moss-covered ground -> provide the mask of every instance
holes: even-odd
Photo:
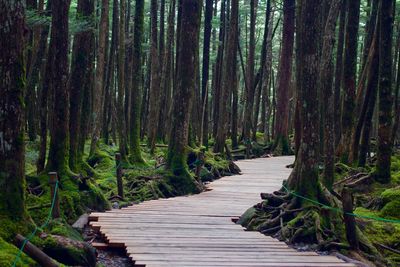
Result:
[[[47,252],[58,247],[55,236],[65,237],[77,241],[83,241],[81,234],[70,226],[80,215],[95,210],[100,212],[113,207],[121,207],[147,200],[182,195],[188,192],[181,183],[179,178],[166,169],[165,160],[168,149],[166,145],[158,146],[152,155],[146,146],[142,146],[142,157],[146,163],[134,164],[127,162],[121,162],[119,166],[123,169],[123,179],[124,199],[117,196],[116,166],[115,155],[118,151],[118,147],[100,142],[93,156],[88,156],[89,142],[85,146],[85,153],[76,173],[59,174],[59,190],[61,218],[56,220],[52,220],[43,229],[39,229],[38,234],[30,241]],[[17,232],[27,236],[34,229],[34,225],[41,226],[47,219],[51,205],[49,178],[47,173],[36,174],[36,168],[39,146],[38,142],[27,142],[26,144],[26,160],[25,164],[27,185],[26,203],[28,212],[33,221],[27,225],[18,225],[6,218],[0,218],[0,266],[9,266],[19,250],[12,243],[12,239]],[[216,155],[209,150],[202,148],[188,148],[188,162],[189,172],[192,177],[198,181],[207,182],[238,170],[232,170],[230,162],[221,155]],[[85,252],[81,249],[76,249],[67,246],[63,253],[71,254],[78,260],[82,260]],[[35,263],[23,253],[16,266],[35,266]],[[201,164],[200,178],[195,177],[197,168]],[[203,159],[199,160],[200,153],[204,153]]]

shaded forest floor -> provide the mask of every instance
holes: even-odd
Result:
[[[89,143],[87,143],[79,171],[72,177],[60,177],[60,200],[61,218],[50,222],[45,228],[39,230],[35,237],[30,241],[49,255],[61,263],[69,265],[76,265],[95,266],[95,250],[84,241],[93,241],[93,236],[71,226],[80,216],[93,211],[102,211],[112,208],[119,208],[147,200],[170,197],[185,194],[170,171],[165,168],[165,161],[168,149],[167,145],[158,144],[155,153],[151,155],[147,146],[142,145],[142,153],[145,163],[132,165],[128,162],[122,162],[123,176],[124,198],[120,198],[117,193],[116,166],[115,155],[118,151],[118,147],[114,144],[107,145],[99,142],[99,148],[93,157],[88,157]],[[0,266],[9,266],[14,259],[18,249],[10,243],[16,232],[27,236],[32,230],[33,225],[41,225],[46,221],[51,205],[49,179],[47,173],[36,174],[36,162],[38,157],[39,143],[27,141],[25,166],[26,172],[26,196],[27,210],[34,223],[29,226],[11,226],[11,222],[6,218],[0,218]],[[187,164],[193,177],[198,173],[203,184],[227,175],[237,174],[240,170],[231,160],[212,152],[213,140],[210,140],[210,149],[206,150],[199,148],[189,148]],[[260,142],[254,142],[251,154],[252,158],[264,155],[268,150],[269,146],[261,143],[262,135],[258,135]],[[232,149],[229,140],[228,145],[233,159],[240,159],[245,157],[245,145],[240,145],[237,149]],[[23,253],[16,266],[35,266],[34,262]],[[200,153],[204,154],[203,159],[199,158]],[[69,256],[70,261],[62,261]]]
[[[374,155],[369,159],[366,167],[358,167],[350,166],[340,163],[336,163],[336,169],[334,189],[340,195],[343,185],[356,184],[353,188],[353,193],[357,227],[360,231],[359,235],[361,250],[368,251],[361,260],[367,260],[368,264],[374,263],[378,266],[400,266],[400,149],[398,146],[392,157],[391,171],[392,175],[392,179],[390,184],[380,184],[367,177],[374,171],[374,163],[376,159]],[[331,251],[337,251],[350,257],[356,258],[359,257],[350,251],[349,252],[343,225],[343,232],[334,234],[340,239],[334,240],[325,240],[321,244],[317,231],[312,230],[313,228],[301,235],[296,236],[296,238],[287,239],[283,236],[281,231],[272,233],[272,235],[301,249],[325,251],[327,249]],[[262,202],[249,209],[242,217],[241,223],[249,229],[264,232],[263,224],[268,222],[270,217],[270,205],[266,199]],[[322,206],[318,209],[321,213],[330,214],[335,217],[342,217],[341,212],[327,209]],[[298,218],[296,217],[291,221],[285,222],[284,225],[296,225]],[[330,246],[328,249],[325,244],[330,243],[340,245],[340,247]],[[267,230],[265,234],[270,235]],[[321,221],[321,226],[325,223]],[[315,227],[310,224],[309,227]]]

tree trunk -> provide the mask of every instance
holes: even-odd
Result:
[[[69,110],[67,104],[69,100],[69,93],[67,85],[68,81],[68,46],[69,42],[68,35],[68,16],[70,0],[52,0],[52,28],[49,49],[52,50],[51,56],[48,60],[52,69],[50,78],[51,80],[51,87],[54,101],[53,105],[52,123],[50,129],[50,144],[48,160],[46,167],[47,171],[52,171],[56,172],[60,175],[66,174],[69,170]]]
[[[70,105],[69,136],[70,140],[69,153],[69,165],[72,171],[78,171],[79,157],[78,145],[81,127],[80,127],[82,108],[83,91],[88,89],[87,88],[91,80],[91,74],[90,72],[92,63],[90,61],[92,57],[90,55],[94,46],[92,42],[94,42],[94,34],[92,30],[87,30],[74,35],[73,50],[71,68],[70,91]],[[94,2],[91,0],[79,0],[77,8],[77,16],[78,18],[82,17],[89,18],[94,14]]]
[[[341,133],[341,120],[338,118],[341,118],[341,92],[343,81],[343,59],[344,41],[345,31],[346,9],[346,5],[347,0],[343,0],[341,4],[340,17],[339,22],[338,41],[336,55],[335,77],[334,90],[334,117],[336,118],[334,123],[335,137],[335,147],[337,147],[340,141]]]
[[[157,11],[158,7],[157,0],[151,0],[151,25],[150,46],[151,68],[150,88],[149,101],[149,120],[147,134],[148,132],[148,140],[151,153],[155,153],[155,147],[157,132],[156,134],[159,115],[159,94],[161,93],[159,87],[160,87],[159,66],[158,43],[158,31],[157,27],[158,23],[157,16]]]
[[[202,141],[201,144],[207,147],[208,145],[208,85],[209,81],[210,55],[211,32],[212,30],[213,6],[214,0],[206,0],[205,11],[204,26],[203,49],[202,75],[201,85],[202,95],[202,101],[203,105],[202,116],[201,138]]]
[[[252,119],[254,96],[254,76],[255,54],[255,35],[256,13],[258,2],[258,0],[250,0],[250,28],[249,45],[247,65],[247,83],[246,98],[244,114],[244,125],[243,138],[246,142],[250,142],[250,131],[252,127]]]
[[[2,192],[0,195],[0,216],[6,216],[15,220],[20,221],[28,217],[25,208],[25,172],[24,125],[24,103],[23,103],[25,87],[24,39],[25,23],[25,6],[24,1],[17,0],[12,2],[6,1],[0,2],[0,76],[0,171],[1,169],[0,182],[2,185]]]
[[[177,65],[177,87],[174,94],[172,125],[171,133],[169,138],[170,142],[168,149],[167,165],[174,175],[179,176],[179,183],[185,188],[181,189],[185,191],[197,191],[194,180],[188,172],[186,160],[187,158],[187,153],[186,149],[189,131],[189,115],[194,91],[196,87],[195,84],[196,71],[195,64],[195,54],[199,47],[199,41],[198,39],[200,27],[201,1],[193,0],[181,0],[181,29],[180,36],[179,55]]]
[[[125,161],[127,154],[127,145],[126,128],[124,106],[124,97],[126,88],[125,79],[125,18],[126,6],[124,0],[120,1],[120,8],[119,12],[120,14],[119,27],[118,54],[118,87],[117,110],[117,123],[119,139],[119,149],[121,156]]]
[[[352,129],[354,125],[354,112],[355,106],[356,84],[357,51],[360,8],[360,0],[349,0],[347,3],[347,19],[345,39],[344,61],[343,70],[344,68],[343,83],[344,97],[342,115],[342,131],[341,140],[337,149],[337,153],[343,162],[348,162],[351,144]]]
[[[333,54],[335,39],[336,22],[339,13],[342,0],[333,0],[330,4],[329,14],[326,21],[323,38],[323,42],[319,74],[319,83],[323,96],[323,102],[325,114],[324,115],[325,119],[324,132],[324,151],[325,155],[324,160],[324,185],[330,190],[332,189],[334,178],[334,111],[333,86],[332,87],[333,79]]]
[[[392,146],[391,138],[392,124],[392,107],[393,103],[392,94],[392,48],[393,26],[393,1],[389,1],[381,0],[380,20],[379,57],[380,58],[379,65],[379,122],[377,146],[377,154],[376,169],[374,176],[377,181],[383,183],[389,183],[391,179],[391,171],[390,173]]]
[[[130,140],[130,159],[132,163],[143,163],[144,161],[141,154],[140,143],[140,121],[141,101],[142,83],[141,85],[142,77],[142,45],[144,30],[144,0],[136,0],[135,10],[134,27],[134,41],[133,54],[132,79],[131,105]]]
[[[299,46],[296,50],[296,56],[299,61],[299,65],[303,67],[296,73],[298,74],[296,87],[300,95],[302,103],[300,115],[302,124],[301,142],[294,168],[288,180],[288,186],[299,194],[312,199],[316,199],[319,191],[318,175],[319,149],[319,112],[317,108],[319,106],[318,101],[318,96],[319,48],[318,34],[319,24],[318,12],[320,7],[311,1],[304,0],[300,0],[298,5],[300,9],[299,13],[299,24],[297,27],[298,42]],[[304,25],[307,21],[307,27]]]
[[[229,26],[227,29],[227,44],[225,49],[223,69],[222,80],[221,94],[221,98],[223,103],[220,103],[219,108],[218,127],[215,145],[214,146],[214,152],[219,153],[223,153],[225,148],[225,141],[227,136],[228,130],[229,115],[230,101],[228,101],[231,91],[235,86],[236,77],[237,73],[237,57],[238,25],[238,0],[231,0],[231,6],[230,13]]]
[[[282,48],[279,68],[277,94],[277,115],[275,125],[275,135],[274,152],[280,154],[285,155],[289,154],[290,150],[288,137],[289,115],[289,103],[291,80],[294,38],[295,18],[295,0],[286,0],[282,3],[284,4],[283,9],[284,16],[283,23],[282,44]]]

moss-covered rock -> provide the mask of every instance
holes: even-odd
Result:
[[[44,252],[61,263],[71,266],[83,266],[94,267],[96,264],[96,252],[94,248],[87,243],[79,241],[56,235],[49,235],[44,237],[43,250]]]

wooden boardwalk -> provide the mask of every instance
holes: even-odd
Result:
[[[103,213],[91,213],[91,226],[97,229],[105,236],[109,246],[125,248],[127,253],[132,260],[135,266],[159,267],[172,266],[180,267],[233,266],[273,266],[277,267],[294,266],[319,266],[324,267],[355,266],[352,264],[346,263],[333,256],[321,256],[313,252],[299,252],[289,247],[284,243],[256,232],[245,231],[241,226],[233,223],[232,219],[237,218],[250,207],[260,201],[260,192],[269,192],[279,189],[283,179],[287,178],[290,172],[285,166],[293,162],[293,157],[281,157],[275,158],[248,160],[238,162],[243,174],[222,178],[208,185],[209,191],[197,195],[148,201],[143,203],[118,210],[114,210]]]

